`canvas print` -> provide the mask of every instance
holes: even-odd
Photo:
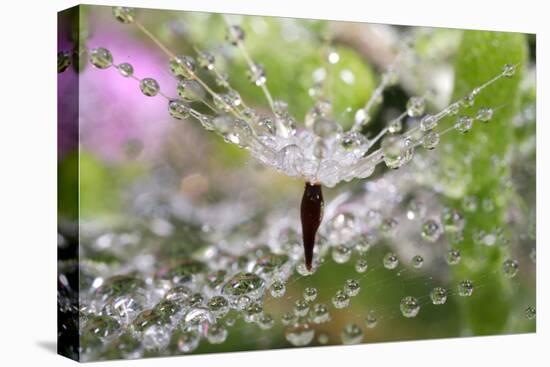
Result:
[[[83,5],[58,13],[58,351],[62,355],[81,361],[142,358],[180,355],[524,333],[536,332],[536,216],[535,175],[536,35],[528,34],[290,18]]]

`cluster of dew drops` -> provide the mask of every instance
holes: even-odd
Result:
[[[85,270],[92,264],[83,263],[79,312],[80,318],[81,353],[85,361],[105,357],[139,358],[150,353],[164,354],[193,353],[202,343],[223,344],[239,319],[262,330],[272,330],[278,323],[283,324],[285,340],[294,346],[329,343],[329,335],[315,332],[317,325],[330,323],[335,312],[349,308],[354,298],[360,294],[371,264],[366,255],[381,236],[391,236],[399,227],[400,221],[391,217],[379,219],[375,233],[365,233],[358,222],[374,214],[372,210],[360,215],[335,211],[323,220],[329,223],[321,230],[321,244],[317,247],[315,269],[310,273],[303,264],[301,244],[297,229],[289,224],[276,239],[277,246],[257,246],[242,254],[234,254],[211,243],[201,256],[140,269],[128,265],[129,272],[111,275],[104,269]],[[346,280],[325,303],[319,299],[319,289],[306,286],[300,298],[293,302],[292,309],[277,318],[264,309],[266,298],[280,299],[285,297],[287,289],[296,279],[311,276],[328,260],[339,264],[348,264],[354,254],[359,255],[353,267],[357,276]],[[428,218],[421,216],[422,208],[417,205],[409,208],[405,215],[411,219],[423,218],[418,231],[424,241],[435,244],[445,233],[459,238],[466,225],[460,210],[446,208]],[[348,323],[340,330],[341,344],[354,344],[364,341],[365,330],[375,328],[382,321],[375,310],[368,310],[362,323]],[[445,305],[449,296],[471,297],[476,286],[471,279],[464,279],[452,288],[437,285],[429,293],[429,302],[436,306]],[[101,233],[88,238],[89,242],[102,247],[123,247],[141,240],[128,233]],[[426,260],[419,254],[403,260],[396,252],[387,252],[379,262],[388,271],[396,271],[404,260],[411,269],[422,269]],[[414,318],[420,313],[423,303],[417,296],[405,295],[395,309],[405,318]],[[107,49],[97,48],[90,51],[90,62],[98,68],[104,69],[113,66],[113,57]],[[178,94],[185,100],[201,98],[201,89],[185,78],[178,87]],[[190,109],[180,100],[169,100],[169,113],[181,120],[190,116]],[[151,78],[138,79],[142,93],[150,97],[161,93],[158,82]],[[518,260],[509,258],[502,263],[501,271],[506,277],[514,278],[519,270]],[[498,233],[475,232],[474,242],[491,247],[497,239]],[[451,267],[462,262],[459,247],[450,247],[444,256],[445,262]],[[114,8],[115,17],[126,24],[133,21],[133,10],[126,8]],[[260,65],[255,65],[249,76],[257,86],[265,84],[265,74]],[[453,128],[464,133],[471,128],[473,117],[460,117]],[[200,66],[212,70],[213,55],[201,51],[198,61]],[[195,70],[195,60],[189,57],[179,57],[173,68],[183,63],[187,66],[178,71]],[[123,63],[115,66],[124,77],[135,77],[132,64]],[[411,99],[407,107],[413,115],[424,109],[422,100]],[[476,197],[464,197],[463,210],[476,211]],[[481,121],[490,121],[493,111],[487,107],[479,111],[476,118]],[[426,136],[423,144],[431,150],[440,138],[434,133]],[[228,93],[218,108],[222,109],[239,97]],[[535,319],[535,308],[530,306],[524,310],[526,319]],[[432,121],[429,116],[422,119],[423,130],[430,131]],[[243,31],[235,25],[230,31],[229,39],[239,36]],[[513,66],[508,65],[505,74],[514,75]],[[137,254],[128,264],[140,260]],[[345,245],[341,243],[341,238],[349,238]]]

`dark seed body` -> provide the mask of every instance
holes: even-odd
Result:
[[[321,222],[323,214],[324,204],[322,193],[321,185],[317,184],[313,184],[306,182],[303,196],[301,204],[301,220],[306,268],[311,271],[316,234]]]

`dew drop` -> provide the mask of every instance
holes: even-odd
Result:
[[[71,58],[69,53],[64,51],[59,51],[57,54],[57,67],[58,73],[61,73],[68,69],[68,68],[71,64]]]
[[[213,70],[215,66],[215,57],[211,53],[204,51],[202,51],[198,53],[197,58],[198,65],[202,68],[206,70]]]
[[[295,313],[297,317],[302,317],[307,315],[309,311],[309,305],[307,301],[303,300],[299,299],[301,300],[297,300],[294,305],[294,313]]]
[[[297,318],[294,312],[288,312],[284,313],[281,319],[282,324],[286,326],[295,324]]]
[[[355,269],[358,273],[362,273],[366,272],[368,268],[368,264],[366,259],[358,259],[355,265]]]
[[[135,17],[135,10],[134,8],[126,7],[113,7],[112,12],[114,17],[119,21],[123,23],[128,24],[133,22]]]
[[[208,301],[207,305],[209,309],[214,315],[219,316],[217,317],[224,316],[229,310],[229,303],[225,297],[221,296],[214,296]]]
[[[255,274],[246,272],[242,272],[233,276],[224,286],[222,290],[223,293],[234,297],[246,295],[255,298],[260,294],[262,289],[264,285],[264,280]]]
[[[151,78],[145,78],[140,81],[140,89],[144,95],[149,96],[154,96],[158,94],[160,88],[158,83],[155,79]]]
[[[171,73],[177,78],[194,79],[194,74],[196,67],[195,60],[191,56],[183,55],[179,55],[172,58],[169,63]]]
[[[270,291],[271,295],[275,298],[278,298],[283,297],[286,291],[286,287],[285,284],[281,281],[277,280],[272,283],[270,287]]]
[[[315,330],[307,323],[300,323],[286,328],[285,332],[285,336],[286,340],[294,346],[305,346],[310,344],[313,339],[315,335]]]
[[[399,136],[392,135],[388,135],[382,140],[381,147],[383,154],[383,158],[385,163],[388,168],[396,169],[402,166],[411,160],[413,155],[413,147],[411,141],[403,138]]]
[[[447,290],[441,287],[436,287],[430,292],[430,296],[431,300],[434,305],[441,305],[446,303],[447,297]]]
[[[387,269],[391,270],[395,269],[398,265],[399,261],[396,254],[392,252],[386,253],[383,259],[383,266]]]
[[[120,74],[125,77],[129,77],[133,76],[134,70],[133,66],[129,63],[123,63],[119,65],[118,64],[117,68]]]
[[[422,226],[422,230],[421,234],[424,239],[430,242],[436,242],[439,238],[441,234],[441,227],[439,223],[435,220],[433,219],[428,219],[428,220],[424,222]]]
[[[324,304],[315,304],[312,309],[310,314],[311,314],[312,321],[316,324],[319,324],[328,322],[332,319],[329,312],[329,308]]]
[[[458,294],[463,297],[471,296],[473,292],[474,288],[473,283],[469,280],[464,280],[459,283],[458,288]]]
[[[531,320],[535,319],[536,317],[536,308],[533,306],[529,306],[525,309],[524,314],[526,319]]]
[[[361,343],[361,340],[362,342],[364,336],[363,331],[357,324],[351,323],[352,324],[347,324],[344,328],[341,334],[341,337],[342,343],[348,345]]]
[[[435,149],[437,145],[438,145],[440,140],[440,134],[434,131],[428,131],[430,132],[426,133],[422,139],[422,146],[426,149],[430,150]]]
[[[264,330],[268,330],[272,328],[274,325],[275,320],[274,319],[270,314],[266,314],[264,313],[258,318],[257,323],[260,328]]]
[[[423,257],[420,255],[414,255],[411,261],[413,267],[417,269],[419,269],[423,267],[424,261]]]
[[[468,108],[473,106],[475,102],[475,95],[474,93],[470,93],[470,94],[464,96],[460,101],[460,105],[463,107],[464,107]]]
[[[317,298],[318,292],[316,288],[312,287],[309,287],[305,289],[303,295],[304,299],[308,302],[312,302]]]
[[[490,121],[493,116],[493,109],[484,107],[479,109],[476,115],[476,119],[483,122],[487,122]]]
[[[348,294],[341,290],[338,290],[332,299],[332,302],[335,308],[340,309],[342,309],[348,307],[350,302],[350,298]]]
[[[368,313],[365,321],[367,328],[373,328],[377,326],[378,320],[376,314],[373,310],[370,310]]]
[[[233,25],[229,27],[226,35],[226,40],[235,46],[240,42],[244,41],[245,36],[245,32],[244,31],[240,26],[236,25]]]
[[[448,251],[447,255],[446,260],[449,265],[455,265],[459,263],[461,258],[460,251],[457,249],[452,249]]]
[[[262,65],[257,64],[253,64],[250,68],[248,72],[248,77],[251,82],[257,86],[261,86],[265,84],[267,79],[266,78],[266,74],[264,69]]]
[[[445,232],[454,233],[461,232],[464,227],[465,221],[463,216],[457,209],[445,208],[444,207],[442,215],[442,219],[443,225]]]
[[[420,306],[417,299],[411,296],[406,296],[408,297],[403,298],[400,303],[400,309],[403,316],[407,318],[411,318],[415,317],[419,313],[420,307]]]
[[[361,126],[363,126],[369,123],[371,119],[369,114],[368,113],[365,109],[359,109],[356,111],[355,118],[355,123]]]
[[[425,99],[421,97],[412,97],[408,100],[407,105],[407,112],[408,116],[413,117],[417,117],[421,116],[424,112],[425,108]]]
[[[105,48],[100,47],[90,50],[90,62],[96,67],[100,69],[106,69],[112,65],[113,59],[111,52]]]
[[[335,262],[339,264],[342,264],[348,262],[351,257],[352,252],[350,248],[344,245],[339,245],[332,248],[332,257]]]
[[[401,132],[402,128],[402,124],[401,120],[397,119],[392,121],[391,122],[388,127],[388,132],[391,134],[395,134]]]
[[[503,272],[507,277],[512,278],[517,274],[519,267],[518,261],[512,259],[508,259],[503,262],[502,269]]]
[[[437,116],[430,115],[426,115],[421,119],[420,124],[420,129],[423,131],[428,131],[434,129],[437,125],[439,120],[435,117]]]
[[[502,75],[509,78],[515,75],[516,70],[516,66],[512,64],[505,64],[503,67],[502,71]]]
[[[187,101],[199,101],[204,99],[206,93],[204,89],[200,84],[200,83],[194,80],[181,80],[178,84],[177,88],[177,92],[179,96],[183,99]]]
[[[471,117],[467,116],[459,116],[454,126],[454,128],[458,131],[462,133],[466,133],[471,129],[473,124],[473,120]]]
[[[228,334],[228,333],[227,329],[222,326],[218,324],[214,324],[209,327],[206,336],[207,339],[210,344],[220,344],[224,343],[227,338]]]
[[[348,296],[353,297],[358,295],[360,290],[360,285],[358,281],[353,279],[347,279],[344,286],[344,291]]]
[[[190,113],[190,110],[188,106],[186,106],[184,102],[180,100],[171,100],[168,105],[169,112],[171,116],[175,118],[180,120],[188,118]]]

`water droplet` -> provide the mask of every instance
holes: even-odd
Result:
[[[297,316],[293,313],[295,312],[287,312],[282,316],[281,320],[282,324],[286,326],[295,324],[297,319]]]
[[[363,333],[362,329],[356,324],[351,323],[345,326],[341,334],[341,339],[343,344],[347,344],[347,345],[360,343],[363,339],[364,334]]]
[[[267,79],[266,78],[266,74],[264,69],[262,65],[257,64],[253,64],[250,68],[248,72],[248,77],[251,82],[257,86],[261,86],[265,84]]]
[[[286,288],[285,284],[281,281],[276,280],[272,283],[270,287],[270,291],[271,295],[275,298],[278,298],[283,297],[286,291]]]
[[[140,81],[140,89],[144,95],[149,96],[154,96],[158,94],[160,88],[158,83],[155,79],[149,78],[145,78]]]
[[[459,263],[461,258],[460,251],[457,249],[452,249],[448,251],[447,255],[446,260],[449,265],[455,265]]]
[[[392,135],[388,135],[382,140],[381,147],[383,154],[383,158],[385,163],[388,168],[396,169],[402,166],[411,160],[413,155],[413,149],[412,142],[399,136]]]
[[[456,115],[458,113],[460,106],[460,104],[458,103],[453,103],[447,107],[447,111],[449,115]]]
[[[269,314],[264,313],[258,318],[257,323],[259,327],[263,330],[267,330],[271,329],[274,325],[275,319]]]
[[[96,67],[100,69],[104,69],[108,68],[112,65],[113,59],[111,52],[104,48],[100,47],[91,50],[89,55],[91,63]]]
[[[395,269],[398,265],[399,261],[396,254],[392,252],[386,253],[383,259],[383,264],[385,268],[391,270]]]
[[[176,333],[176,343],[178,350],[184,353],[189,353],[195,350],[198,346],[200,342],[200,337],[199,333],[195,330],[191,329],[185,329],[187,330],[180,331]]]
[[[399,133],[402,129],[402,123],[400,119],[392,120],[388,127],[388,131],[390,134],[394,134]]]
[[[474,288],[473,283],[469,280],[462,280],[458,285],[458,294],[463,297],[470,296],[472,295]]]
[[[470,212],[474,212],[477,210],[478,202],[477,198],[474,196],[465,196],[463,200],[462,205],[465,211]]]
[[[360,285],[358,281],[353,279],[349,279],[345,281],[344,290],[345,292],[348,296],[353,297],[359,294],[360,289]]]
[[[331,320],[331,317],[329,312],[329,308],[324,304],[315,304],[310,312],[312,321],[317,324],[319,324],[327,322]]]
[[[368,113],[365,109],[359,109],[356,111],[355,118],[355,123],[361,126],[363,126],[369,123],[371,119],[369,114]]]
[[[516,71],[516,66],[512,64],[505,64],[503,67],[502,71],[502,75],[509,78],[510,77],[514,76]]]
[[[71,64],[71,58],[69,53],[64,51],[59,51],[57,54],[57,67],[58,73],[61,73],[65,71]]]
[[[423,131],[428,131],[433,129],[437,126],[438,122],[438,120],[436,116],[430,115],[426,115],[421,119],[420,124],[420,129]]]
[[[144,330],[142,337],[142,344],[144,348],[150,350],[154,349],[158,350],[163,349],[169,344],[170,340],[170,333],[168,329],[162,326],[158,325],[154,325]]]
[[[175,118],[180,120],[188,118],[190,113],[190,107],[186,106],[184,102],[180,100],[171,100],[168,105],[169,112],[171,116]]]
[[[169,63],[171,74],[178,78],[190,79],[194,79],[194,74],[196,67],[195,60],[191,56],[183,55],[179,55],[172,58]]]
[[[88,319],[84,328],[84,332],[87,333],[93,334],[100,337],[107,337],[113,334],[119,329],[120,325],[115,319],[108,316],[93,316]]]
[[[339,264],[342,264],[348,262],[351,257],[352,251],[350,248],[344,245],[339,245],[332,248],[332,257],[335,262]]]
[[[476,115],[476,119],[483,122],[487,122],[490,121],[493,116],[493,109],[489,108],[480,108],[477,113]]]
[[[222,292],[233,297],[246,295],[250,297],[255,298],[260,294],[262,289],[264,285],[264,282],[262,278],[255,274],[246,272],[242,272],[233,276],[223,287]]]
[[[225,297],[221,296],[214,296],[208,301],[207,305],[209,309],[214,315],[219,316],[217,317],[224,316],[229,310],[229,303],[227,299]]]
[[[328,343],[329,341],[329,336],[326,334],[320,334],[317,339],[319,343],[320,344],[324,345]]]
[[[368,264],[366,259],[358,259],[355,265],[355,269],[358,273],[362,273],[366,272],[368,268]]]
[[[367,328],[375,328],[378,322],[376,315],[376,313],[372,310],[371,309],[368,313],[365,321]]]
[[[181,80],[178,84],[177,88],[177,92],[179,96],[183,99],[187,101],[199,101],[204,99],[206,93],[202,86],[197,81],[193,80]]]
[[[307,323],[299,323],[301,324],[296,324],[292,326],[285,329],[285,337],[288,342],[295,346],[305,346],[310,344],[313,339],[315,335],[315,330]]]
[[[442,215],[442,219],[445,232],[454,233],[461,232],[464,227],[464,223],[465,221],[463,216],[457,209],[445,208],[444,207]]]
[[[301,300],[297,300],[294,305],[294,313],[295,313],[297,317],[302,317],[307,315],[309,311],[309,305],[307,301],[303,300],[299,299]]]
[[[508,259],[503,262],[502,269],[503,273],[508,277],[511,278],[515,276],[517,274],[519,267],[518,261],[512,259]]]
[[[226,40],[231,43],[231,44],[236,46],[238,43],[244,41],[245,36],[245,32],[244,31],[240,26],[236,25],[233,25],[229,27],[226,35]]]
[[[328,54],[328,59],[329,63],[334,64],[338,63],[340,59],[340,55],[336,52],[333,51]]]
[[[332,297],[332,302],[335,308],[340,309],[342,309],[348,307],[350,302],[350,298],[348,294],[341,290],[338,290],[333,298]]]
[[[433,219],[428,219],[428,220],[424,222],[422,226],[422,230],[421,234],[424,239],[430,242],[436,242],[439,238],[441,234],[441,227],[439,223],[435,220]]]
[[[471,117],[467,116],[459,116],[454,126],[454,128],[458,131],[462,133],[466,133],[471,129],[473,124],[473,120]]]
[[[536,317],[536,308],[533,306],[529,306],[525,309],[524,314],[526,319],[531,320],[535,319]]]
[[[430,132],[426,133],[422,139],[422,146],[426,149],[430,150],[435,149],[437,145],[438,145],[440,140],[440,134],[434,131],[428,131]]]
[[[119,21],[123,23],[128,24],[133,22],[135,17],[135,9],[130,7],[113,7],[112,12],[114,17]]]
[[[313,302],[316,298],[318,294],[318,292],[316,288],[312,287],[309,287],[305,289],[303,295],[304,299],[309,302]]]
[[[424,112],[425,108],[425,99],[421,97],[412,97],[408,100],[407,105],[407,112],[408,116],[413,117],[417,117],[421,116]]]
[[[213,70],[215,66],[215,59],[214,55],[210,53],[205,51],[202,51],[198,53],[197,58],[198,65],[202,68],[208,70]]]
[[[263,314],[263,308],[261,304],[257,302],[252,302],[249,304],[244,309],[244,318],[245,322],[251,323],[253,322],[257,322],[262,314]]]
[[[403,298],[400,303],[400,309],[403,316],[407,318],[411,318],[415,317],[419,313],[420,307],[420,306],[417,299],[411,296],[406,296],[408,297]]]
[[[227,329],[222,326],[218,324],[214,324],[209,327],[206,336],[207,339],[210,344],[220,344],[224,343],[227,338],[228,333]]]
[[[447,299],[447,290],[441,287],[435,287],[430,293],[430,297],[434,305],[440,305],[445,304],[445,303]]]
[[[118,64],[117,68],[122,76],[127,77],[133,76],[134,70],[133,66],[129,63],[123,63],[119,65]]]
[[[473,93],[469,93],[471,94],[466,95],[461,99],[460,103],[462,107],[464,107],[468,108],[473,106],[475,102],[475,94]]]
[[[414,255],[411,262],[413,267],[417,269],[419,269],[423,267],[424,261],[423,257],[420,255]]]

